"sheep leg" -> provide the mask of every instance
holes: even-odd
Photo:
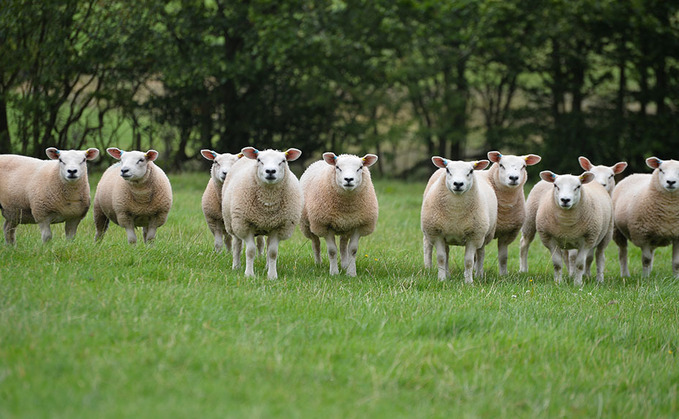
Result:
[[[469,284],[473,283],[473,272],[475,257],[477,250],[471,243],[467,243],[465,247],[464,266],[464,279],[465,283]]]
[[[96,231],[95,236],[95,241],[98,241],[102,239],[109,226],[110,221],[96,205],[93,210],[95,226]]]
[[[232,245],[232,269],[239,269],[241,265],[241,253],[243,245],[243,241],[234,235]]]
[[[564,267],[570,275],[574,274],[576,270],[575,267],[577,255],[577,250],[562,250],[562,258],[565,262]]]
[[[224,245],[224,231],[223,231],[218,228],[213,228],[212,232],[214,236],[214,251],[218,253],[221,251]]]
[[[149,244],[152,243],[155,238],[157,227],[155,224],[150,223],[149,226],[145,227],[142,228],[144,242]]]
[[[520,241],[520,267],[519,271],[523,273],[528,272],[528,251],[533,240],[535,236],[535,230],[523,229]]]
[[[125,227],[129,244],[136,244],[137,240],[137,238],[134,226],[128,226],[130,225],[126,226]]]
[[[71,219],[65,221],[65,236],[67,240],[73,240],[75,237],[79,223],[80,223],[80,219]]]
[[[360,234],[356,230],[351,236],[348,243],[346,253],[348,254],[348,258],[346,270],[347,275],[354,277],[356,276],[356,258],[358,251],[358,243],[360,238]]]
[[[431,242],[426,238],[428,237],[423,237],[423,243],[424,265],[427,270],[428,269],[432,267],[432,254],[433,246]]]
[[[498,242],[498,253],[499,271],[499,275],[506,275],[508,272],[507,266],[508,256],[508,243],[499,237]]]
[[[256,246],[254,234],[250,233],[244,239],[246,250],[245,249],[246,261],[245,276],[250,277],[254,276],[254,261],[256,254]]]
[[[267,243],[267,262],[268,278],[272,280],[277,278],[277,259],[278,255],[279,239],[275,234],[271,234],[273,235],[268,236]]]
[[[232,250],[232,236],[229,234],[224,230],[222,233],[223,239],[223,245],[225,249],[226,253]],[[215,247],[216,247],[216,241],[215,243]],[[218,251],[220,251],[216,249],[214,250]]]
[[[316,264],[319,265],[321,264],[321,253],[320,238],[317,236],[312,234],[310,239],[311,241],[314,258]]]
[[[672,247],[672,263],[673,273],[675,277],[679,277],[679,241],[674,241]]]
[[[50,221],[51,220],[47,219],[38,223],[39,227],[41,231],[41,236],[43,243],[45,243],[51,240],[52,236],[52,234],[50,225]]]
[[[257,251],[258,255],[263,255],[266,253],[265,244],[265,240],[263,236],[258,236],[256,237]]]
[[[15,236],[16,232],[16,228],[18,224],[13,223],[6,219],[3,224],[3,228],[5,237],[6,244],[11,245],[12,245],[16,244]]]
[[[562,264],[563,262],[561,249],[558,248],[555,243],[550,243],[549,248],[552,256],[552,260],[554,268],[554,276],[555,282],[560,283],[562,278]]]
[[[595,257],[595,249],[592,249],[588,252],[585,264],[585,269],[584,274],[589,277],[591,274],[591,267]],[[603,275],[601,281],[599,281],[598,268],[599,264],[598,263],[598,258],[597,261],[597,281],[602,282],[603,280]],[[596,254],[598,254],[598,249],[597,247]]]
[[[655,249],[647,245],[641,247],[642,253],[642,277],[649,277],[652,270],[654,254]]]
[[[583,276],[586,259],[589,249],[580,248],[575,255],[575,258],[571,274],[574,278],[574,284],[577,286],[582,286],[583,282],[582,280]]]
[[[607,246],[608,242],[604,243],[601,243],[597,246],[596,251],[596,279],[598,283],[603,283],[604,279],[605,261],[605,250]],[[586,267],[586,271],[588,275],[590,272],[591,256],[594,251],[590,251],[587,258]]]
[[[438,275],[438,279],[442,281],[447,279],[448,275],[448,246],[443,238],[440,237],[435,240],[434,246],[435,244],[437,252]]]
[[[347,235],[342,235],[344,236],[340,236],[340,260],[341,268],[345,270],[349,267],[351,259],[348,252],[349,248],[350,239],[354,238]]]
[[[477,276],[482,277],[484,274],[484,267],[483,265],[485,257],[485,248],[486,247],[482,246],[476,250],[475,255],[475,264],[474,271]]]
[[[336,245],[334,233],[330,233],[325,237],[326,243],[330,265],[330,275],[334,275],[339,274],[338,263],[337,258],[338,250]]]
[[[618,229],[614,229],[613,235],[613,239],[619,248],[619,252],[618,252],[620,268],[621,277],[629,277],[630,275],[628,264],[628,246],[627,239]]]

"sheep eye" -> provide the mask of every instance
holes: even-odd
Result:
[[[144,161],[143,157],[142,159],[141,157],[138,161],[138,163],[143,163]]]
[[[576,191],[581,188],[581,185],[578,185],[575,189]]]
[[[261,162],[260,158],[257,158],[256,162],[257,160],[257,163],[261,163]]]
[[[504,165],[500,163],[499,166],[501,169],[505,169]]]
[[[468,176],[472,175],[474,170],[475,169],[471,169],[468,174]]]
[[[658,168],[659,172],[664,174],[664,171],[660,168]]]
[[[362,166],[361,168],[359,168],[358,167],[357,172],[360,172],[362,170]]]

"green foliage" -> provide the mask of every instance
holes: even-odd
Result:
[[[579,154],[605,164],[626,159],[637,172],[649,154],[672,158],[677,146],[679,91],[679,8],[675,2],[648,0],[507,1],[487,0],[416,1],[300,0],[230,2],[219,0],[146,0],[139,2],[80,0],[36,2],[5,0],[0,11],[0,152],[42,155],[44,147],[119,146],[123,148],[160,147],[178,169],[203,147],[232,152],[251,144],[261,148],[297,146],[311,157],[324,150],[387,153],[390,172],[406,176],[434,153],[454,158],[481,157],[490,149],[543,154],[543,165],[557,171],[571,171]],[[402,149],[418,155],[407,168],[396,158]]]
[[[96,417],[151,416],[261,417],[266,416],[325,417],[548,417],[594,416],[671,417],[677,415],[677,355],[678,345],[676,296],[679,284],[672,276],[669,248],[659,249],[652,278],[640,279],[640,253],[631,248],[632,279],[619,279],[615,245],[607,250],[606,281],[599,287],[590,278],[580,290],[569,283],[554,285],[549,254],[540,243],[532,244],[529,275],[518,274],[518,244],[510,248],[510,276],[498,278],[495,242],[487,250],[487,277],[470,286],[463,285],[460,248],[452,248],[453,279],[441,283],[434,272],[423,270],[419,216],[423,184],[382,182],[376,184],[381,209],[377,232],[360,242],[357,278],[328,275],[327,256],[322,266],[314,266],[310,243],[298,232],[280,248],[278,281],[269,281],[263,276],[264,260],[257,258],[255,279],[230,270],[230,255],[213,253],[211,236],[200,213],[200,198],[208,174],[171,175],[176,203],[154,246],[128,246],[123,229],[113,224],[102,242],[95,244],[91,214],[84,220],[74,241],[65,242],[61,226],[55,226],[55,238],[43,246],[36,226],[20,226],[16,247],[0,246],[0,417]]]

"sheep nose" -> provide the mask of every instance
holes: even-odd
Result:
[[[570,203],[571,199],[569,198],[562,198],[560,199],[563,205],[568,205]]]
[[[68,169],[67,171],[69,175],[73,175],[77,174],[78,170],[76,169]]]
[[[345,182],[350,183],[352,183],[354,180],[354,178],[350,177],[346,177],[344,178]]]
[[[457,189],[461,189],[464,184],[463,182],[453,182],[453,184],[456,190]]]
[[[276,173],[276,169],[267,169],[266,168],[265,173],[270,174],[271,174],[271,175]]]
[[[511,176],[509,176],[510,181],[514,182],[518,181],[519,177],[515,175]]]
[[[121,175],[123,175],[123,176],[128,173],[130,169],[123,168],[122,170],[121,168]]]
[[[672,180],[667,180],[666,182],[668,186],[669,187],[673,187],[676,183],[676,181]]]

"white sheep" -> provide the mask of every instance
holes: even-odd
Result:
[[[436,247],[439,280],[445,280],[448,276],[449,245],[465,246],[464,269],[464,279],[466,283],[473,283],[473,268],[479,276],[483,275],[484,246],[493,239],[497,221],[497,199],[493,190],[489,183],[475,176],[475,171],[485,169],[490,163],[487,159],[473,162],[451,161],[435,155],[431,160],[439,169],[431,176],[424,193],[421,214],[421,226],[423,233],[423,246],[425,267],[431,267],[432,259],[432,246]]]
[[[585,269],[586,258],[591,249],[595,249],[597,271],[596,280],[603,283],[605,258],[604,251],[611,239],[613,232],[613,211],[611,197],[602,185],[594,181],[594,175],[590,172],[584,172],[581,176],[565,175],[557,175],[549,171],[542,171],[539,176],[546,182],[553,184],[552,190],[545,190],[540,198],[536,218],[536,228],[542,242],[550,251],[554,268],[554,277],[557,282],[561,282],[563,257],[562,250],[577,249],[574,269],[571,273],[577,286],[582,285],[582,279]]]
[[[603,185],[609,194],[612,194],[615,187],[615,176],[623,172],[628,164],[625,162],[618,162],[612,166],[598,165],[593,165],[590,160],[581,155],[578,159],[581,167],[586,171],[593,173],[596,181]]]
[[[656,157],[651,157],[646,160],[647,165],[654,170],[651,174],[634,174],[627,177],[620,182],[613,193],[615,220],[614,240],[619,248],[619,257],[621,276],[626,277],[630,275],[627,262],[627,240],[642,249],[642,274],[645,278],[651,274],[655,248],[672,244],[672,266],[674,275],[679,277],[679,160],[662,160]]]
[[[539,155],[531,154],[521,156],[509,155],[504,155],[497,151],[492,151],[487,154],[490,161],[494,163],[488,171],[482,171],[478,173],[479,177],[485,178],[491,185],[496,193],[498,204],[497,224],[494,237],[498,240],[498,251],[499,275],[507,275],[508,246],[516,239],[526,217],[524,192],[523,188],[527,179],[526,166],[537,164],[541,159]]]
[[[201,152],[202,156],[213,163],[211,167],[211,177],[203,194],[201,203],[204,216],[208,226],[214,237],[214,245],[215,251],[219,252],[226,243],[227,250],[231,250],[231,237],[225,230],[222,212],[222,189],[224,181],[231,168],[243,154],[236,154],[226,153],[220,154],[212,150],[204,149]]]
[[[107,168],[98,184],[95,193],[93,209],[96,232],[94,240],[101,240],[108,227],[110,221],[126,229],[128,242],[133,245],[137,242],[136,227],[142,227],[144,243],[150,243],[155,237],[157,228],[165,224],[172,205],[172,190],[170,182],[163,170],[154,163],[158,156],[158,151],[150,150],[146,152],[136,151],[123,151],[117,148],[112,147],[107,149],[108,154],[121,161]]]
[[[252,147],[245,147],[241,152],[246,158],[241,159],[233,166],[224,183],[222,208],[225,227],[228,233],[234,235],[233,252],[233,269],[240,268],[240,255],[243,240],[246,247],[246,263],[245,276],[254,276],[254,260],[256,252],[255,236],[262,235],[268,236],[267,245],[267,262],[268,278],[273,279],[277,278],[276,264],[278,255],[279,242],[290,238],[300,220],[303,204],[302,192],[297,178],[288,167],[288,162],[296,160],[301,154],[300,150],[292,148],[284,152],[273,150],[259,151]]]
[[[526,216],[522,230],[522,235],[520,243],[520,272],[528,272],[528,251],[536,232],[535,221],[539,200],[535,198],[543,195],[543,191],[551,189],[551,184],[540,180],[533,188],[530,193],[526,202]],[[594,165],[585,156],[580,156],[578,160],[581,167],[586,171],[591,172],[594,176],[594,180],[601,184],[610,195],[615,187],[615,176],[621,173],[627,166],[627,162],[618,162],[612,166],[598,165]],[[588,275],[591,270],[591,264],[594,256],[592,250],[587,258],[585,271]],[[576,253],[572,250],[569,259],[571,265],[569,269],[572,272]]]
[[[323,153],[323,158],[309,166],[300,178],[300,183],[304,196],[304,207],[302,213],[300,228],[304,235],[311,240],[315,260],[317,264],[321,264],[320,245],[320,238],[325,238],[330,264],[330,275],[339,274],[335,235],[340,235],[340,249],[341,265],[349,276],[356,276],[356,260],[359,238],[371,234],[375,229],[378,217],[378,203],[369,169],[379,158],[373,154],[367,154],[363,157],[345,154],[338,156],[331,152]]]
[[[84,150],[61,150],[51,147],[46,149],[46,154],[52,160],[44,160],[18,155],[0,155],[0,209],[5,219],[3,227],[6,244],[16,244],[16,227],[20,224],[38,224],[43,242],[49,241],[52,236],[50,224],[65,222],[65,237],[70,240],[75,237],[78,225],[85,216],[90,206],[90,190],[86,162],[95,159],[99,154],[99,150],[95,148]]]

